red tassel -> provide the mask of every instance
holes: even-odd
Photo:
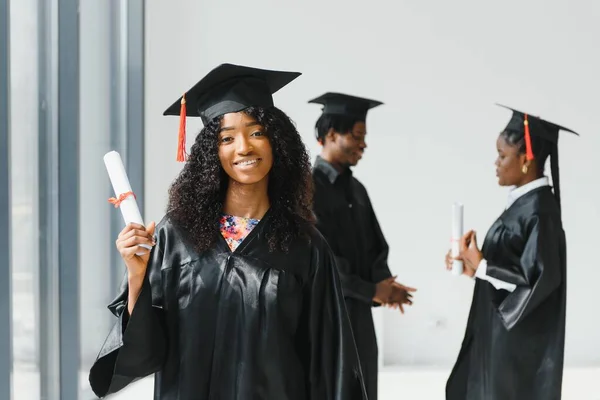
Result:
[[[179,136],[178,141],[177,162],[184,162],[186,158],[186,115],[187,117],[186,105],[185,94],[183,94],[181,102],[180,117]]]
[[[524,124],[525,132],[526,150],[526,154],[527,160],[532,160],[534,159],[534,155],[532,149],[530,132],[529,128],[529,124],[527,114],[524,114]]]

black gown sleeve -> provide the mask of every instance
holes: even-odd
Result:
[[[117,318],[116,322],[105,341],[94,364],[90,370],[89,379],[91,388],[98,397],[104,397],[120,390],[132,382],[156,372],[160,369],[165,359],[167,342],[162,305],[162,296],[160,280],[160,273],[163,257],[163,252],[160,247],[160,235],[156,246],[152,249],[142,289],[130,317],[127,310],[128,289],[126,276],[123,284],[121,293],[108,307]]]
[[[349,272],[351,269],[348,260],[339,256],[334,256],[335,261],[338,268],[341,281],[343,288],[343,294],[347,297],[356,299],[368,304],[372,304],[376,291],[376,284],[363,279],[357,274]]]
[[[370,217],[372,224],[374,233],[373,236],[373,246],[370,252],[374,261],[371,268],[372,281],[376,283],[384,280],[392,276],[391,272],[388,265],[389,247],[385,239],[384,235],[373,208],[369,199]]]
[[[305,309],[308,315],[309,354],[307,375],[309,380],[310,400],[366,400],[367,397],[357,351],[334,258],[326,243],[318,251],[312,275],[305,289]]]
[[[357,274],[352,272],[349,261],[343,257],[332,247],[333,253],[340,277],[343,288],[343,292],[345,296],[359,300],[372,305],[376,290],[376,284],[363,279]],[[335,243],[335,238],[330,228],[336,224],[331,223],[323,213],[315,211],[316,221],[317,228],[329,243],[333,246]]]
[[[516,284],[517,288],[504,299],[497,309],[505,327],[510,330],[540,304],[559,287],[562,281],[561,270],[561,249],[563,255],[566,246],[562,238],[562,227],[555,221],[551,215],[545,216],[534,216],[531,222],[532,226],[522,254],[518,258],[518,265],[495,265],[488,260],[487,275],[507,282]],[[506,252],[510,250],[502,249]]]

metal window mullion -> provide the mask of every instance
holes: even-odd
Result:
[[[38,106],[39,124],[38,132],[39,210],[39,297],[38,314],[40,373],[40,391],[42,399],[60,399],[60,332],[59,309],[59,262],[58,245],[59,241],[58,230],[58,151],[58,49],[57,45],[58,37],[58,0],[38,0],[38,24],[39,28],[38,49],[39,102]]]
[[[130,178],[141,198],[138,202],[142,216],[144,213],[144,152],[144,87],[145,77],[144,59],[145,55],[144,44],[145,25],[144,20],[144,0],[131,0],[126,2],[127,8],[127,106],[127,165]]]
[[[59,0],[58,5],[58,106],[57,110],[58,120],[58,250],[59,272],[59,333],[60,355],[60,400],[77,400],[79,395],[80,342],[79,331],[80,327],[79,300],[79,149],[79,105],[80,101],[79,86],[79,0]]]
[[[11,306],[12,302],[11,279],[11,213],[10,142],[10,51],[9,0],[0,0],[0,398],[11,399],[12,386],[11,382],[12,362],[12,319]]]

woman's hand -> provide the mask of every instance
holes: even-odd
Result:
[[[127,268],[129,278],[144,277],[149,258],[150,252],[147,248],[140,246],[143,244],[151,246],[155,245],[153,237],[155,227],[155,223],[151,222],[146,229],[143,225],[132,223],[128,224],[120,233],[116,241],[116,246]],[[142,254],[137,255],[136,253]]]
[[[457,259],[462,260],[466,268],[472,271],[474,274],[483,258],[483,254],[479,249],[477,243],[476,232],[472,230],[462,236],[460,242],[459,249],[459,254]]]
[[[446,255],[445,259],[446,269],[450,271],[452,270],[454,260],[462,260],[458,257],[452,257],[452,252],[453,251],[449,250]],[[463,275],[465,275],[469,277],[473,277],[475,273],[475,271],[467,267],[463,267]],[[464,266],[464,261],[463,264]]]
[[[116,241],[116,246],[127,267],[129,291],[128,302],[128,310],[131,315],[134,305],[140,293],[151,251],[140,245],[145,244],[151,246],[155,245],[153,237],[155,229],[155,223],[151,222],[146,229],[143,225],[132,223],[128,224],[121,232]]]

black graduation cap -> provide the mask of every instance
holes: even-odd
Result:
[[[334,115],[346,115],[356,117],[364,121],[369,110],[383,104],[382,102],[374,100],[338,93],[334,93],[328,92],[319,97],[309,101],[309,103],[323,104],[323,114]]]
[[[558,153],[558,144],[559,132],[562,130],[579,136],[579,134],[570,129],[528,114],[504,105],[496,104],[499,106],[511,110],[513,114],[505,129],[506,130],[524,134],[525,139],[527,160],[534,160],[531,142],[531,135],[539,137],[551,143],[553,148],[550,153],[551,161],[551,170],[555,196],[560,206],[560,191],[559,176]]]
[[[179,145],[177,161],[184,161],[185,143],[185,117],[200,117],[205,125],[213,119],[228,113],[238,112],[252,106],[259,106],[266,107],[273,106],[273,94],[298,77],[302,73],[261,69],[231,64],[222,64],[212,70],[166,110],[162,115],[180,115]]]
[[[499,106],[511,110],[513,113],[512,117],[505,129],[506,130],[514,131],[526,134],[525,129],[525,120],[527,120],[530,134],[536,136],[540,137],[554,144],[558,144],[559,131],[564,131],[579,135],[572,130],[542,119],[514,109],[505,105],[497,104]]]

